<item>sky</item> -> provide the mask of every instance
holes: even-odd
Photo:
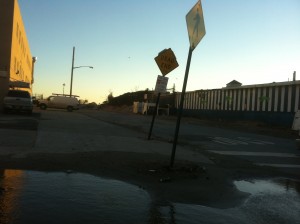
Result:
[[[175,85],[176,91],[181,92],[186,68],[188,53],[190,45],[188,35],[186,20],[186,15],[198,0],[154,0],[148,1],[136,0],[18,0],[32,56],[38,57],[35,67],[35,81],[33,85],[33,94],[43,94],[45,98],[53,93],[70,93],[70,87],[73,47],[75,47],[75,59],[74,66],[93,66],[94,70],[87,67],[74,69],[73,84],[73,93],[90,102],[103,103],[111,91],[116,96],[129,92],[155,88],[157,76],[161,73],[154,59],[162,50],[171,48],[176,56],[179,66],[167,75],[168,79],[168,89]],[[300,78],[300,0],[253,0],[249,1],[233,0],[202,0],[202,5],[206,34],[193,51],[191,61],[187,86],[187,91],[222,88],[235,79],[245,85],[288,81],[292,80],[294,70]]]

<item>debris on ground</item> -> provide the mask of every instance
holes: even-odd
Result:
[[[164,182],[170,182],[171,180],[171,178],[170,177],[166,177],[164,178],[160,178],[160,180],[159,181],[163,183]]]

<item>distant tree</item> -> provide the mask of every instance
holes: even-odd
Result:
[[[94,102],[90,103],[88,103],[87,106],[87,108],[92,109],[97,107],[97,104]]]
[[[107,102],[110,103],[112,102],[114,97],[113,98],[113,93],[111,90],[109,94],[107,97]]]
[[[88,103],[88,100],[87,99],[83,100],[84,99],[79,99],[79,104],[84,105]]]

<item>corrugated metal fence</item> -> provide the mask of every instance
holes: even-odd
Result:
[[[208,115],[207,111],[211,113],[211,118],[214,114],[219,117],[222,113],[230,116],[230,112],[237,114],[233,112],[239,112],[240,117],[247,117],[247,114],[253,114],[250,116],[256,116],[252,112],[257,112],[256,114],[258,120],[265,119],[272,115],[276,114],[278,118],[287,119],[285,123],[290,125],[291,119],[296,111],[299,110],[300,102],[300,81],[293,81],[289,82],[285,82],[244,86],[218,89],[204,90],[199,90],[190,92],[186,92],[184,103],[184,109],[185,113],[189,113],[195,115]],[[181,93],[177,93],[175,100],[175,108],[179,107]],[[251,111],[252,113],[246,113]],[[213,112],[217,112],[219,113],[212,113]],[[264,114],[264,116],[260,115]]]

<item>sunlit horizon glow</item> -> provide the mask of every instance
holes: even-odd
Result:
[[[186,24],[185,16],[195,4],[197,0],[157,0],[149,1],[131,0],[127,1],[117,0],[113,1],[95,0],[86,1],[82,0],[57,0],[47,1],[33,0],[29,1],[19,0],[22,15],[32,54],[38,58],[35,69],[35,82],[33,86],[33,94],[43,94],[45,98],[53,93],[62,93],[64,84],[64,92],[69,93],[70,87],[72,56],[72,47],[76,47],[74,66],[93,66],[93,69],[87,68],[79,68],[74,70],[73,93],[90,102],[102,103],[110,92],[115,96],[138,90],[154,89],[157,76],[161,73],[154,59],[163,49],[171,48],[175,54],[180,67],[168,74],[169,79],[168,88],[175,84],[177,91],[181,91],[189,48],[189,41]],[[295,70],[300,77],[300,1],[296,0],[262,0],[243,1],[229,0],[225,1],[211,0],[202,0],[202,6],[205,24],[206,34],[193,52],[187,87],[187,91],[203,89],[213,89],[225,87],[227,83],[236,80],[245,85],[279,82],[291,80]]]

